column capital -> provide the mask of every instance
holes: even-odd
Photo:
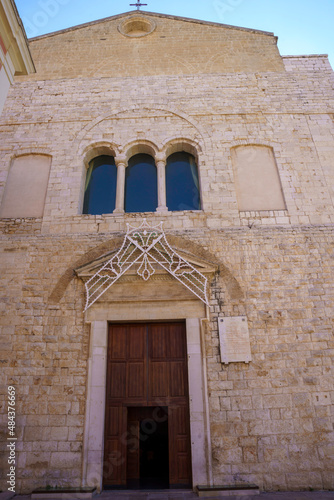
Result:
[[[162,164],[166,165],[166,157],[164,153],[157,153],[155,156],[155,160],[157,164],[160,163],[164,163]]]
[[[122,165],[127,166],[127,160],[126,155],[119,155],[114,158],[116,166]]]

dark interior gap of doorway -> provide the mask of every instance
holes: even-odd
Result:
[[[128,459],[134,458],[138,460],[138,468],[137,473],[133,470],[132,476],[138,475],[138,478],[127,479],[127,488],[132,489],[164,489],[169,488],[169,474],[168,409],[167,407],[135,407],[133,408],[128,408],[128,420],[133,425],[136,421],[138,424],[138,442],[137,449],[132,450],[128,449]],[[136,424],[133,429],[129,428],[128,432],[136,432]]]

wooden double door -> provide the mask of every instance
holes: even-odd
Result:
[[[148,323],[113,324],[109,325],[107,372],[105,432],[103,479],[105,488],[111,487],[146,488],[182,487],[191,486],[191,455],[186,334],[184,322]]]

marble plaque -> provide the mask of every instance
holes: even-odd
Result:
[[[250,341],[249,336],[247,317],[245,316],[240,316],[236,317],[230,317],[218,318],[219,334],[221,362],[225,364],[232,362],[244,362],[249,363],[251,359]]]

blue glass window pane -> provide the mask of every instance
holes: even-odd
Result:
[[[83,213],[86,214],[98,215],[112,213],[115,208],[116,190],[117,168],[113,157],[107,156],[101,156],[92,160],[87,171],[86,186],[84,200]]]
[[[125,212],[152,212],[156,211],[157,205],[157,170],[153,158],[146,154],[138,154],[130,158],[126,169],[125,186]]]
[[[200,201],[198,175],[197,167],[195,159],[192,155],[184,152],[177,152],[168,157],[166,167],[166,188],[167,206],[169,211],[193,210],[197,210],[201,209]]]

